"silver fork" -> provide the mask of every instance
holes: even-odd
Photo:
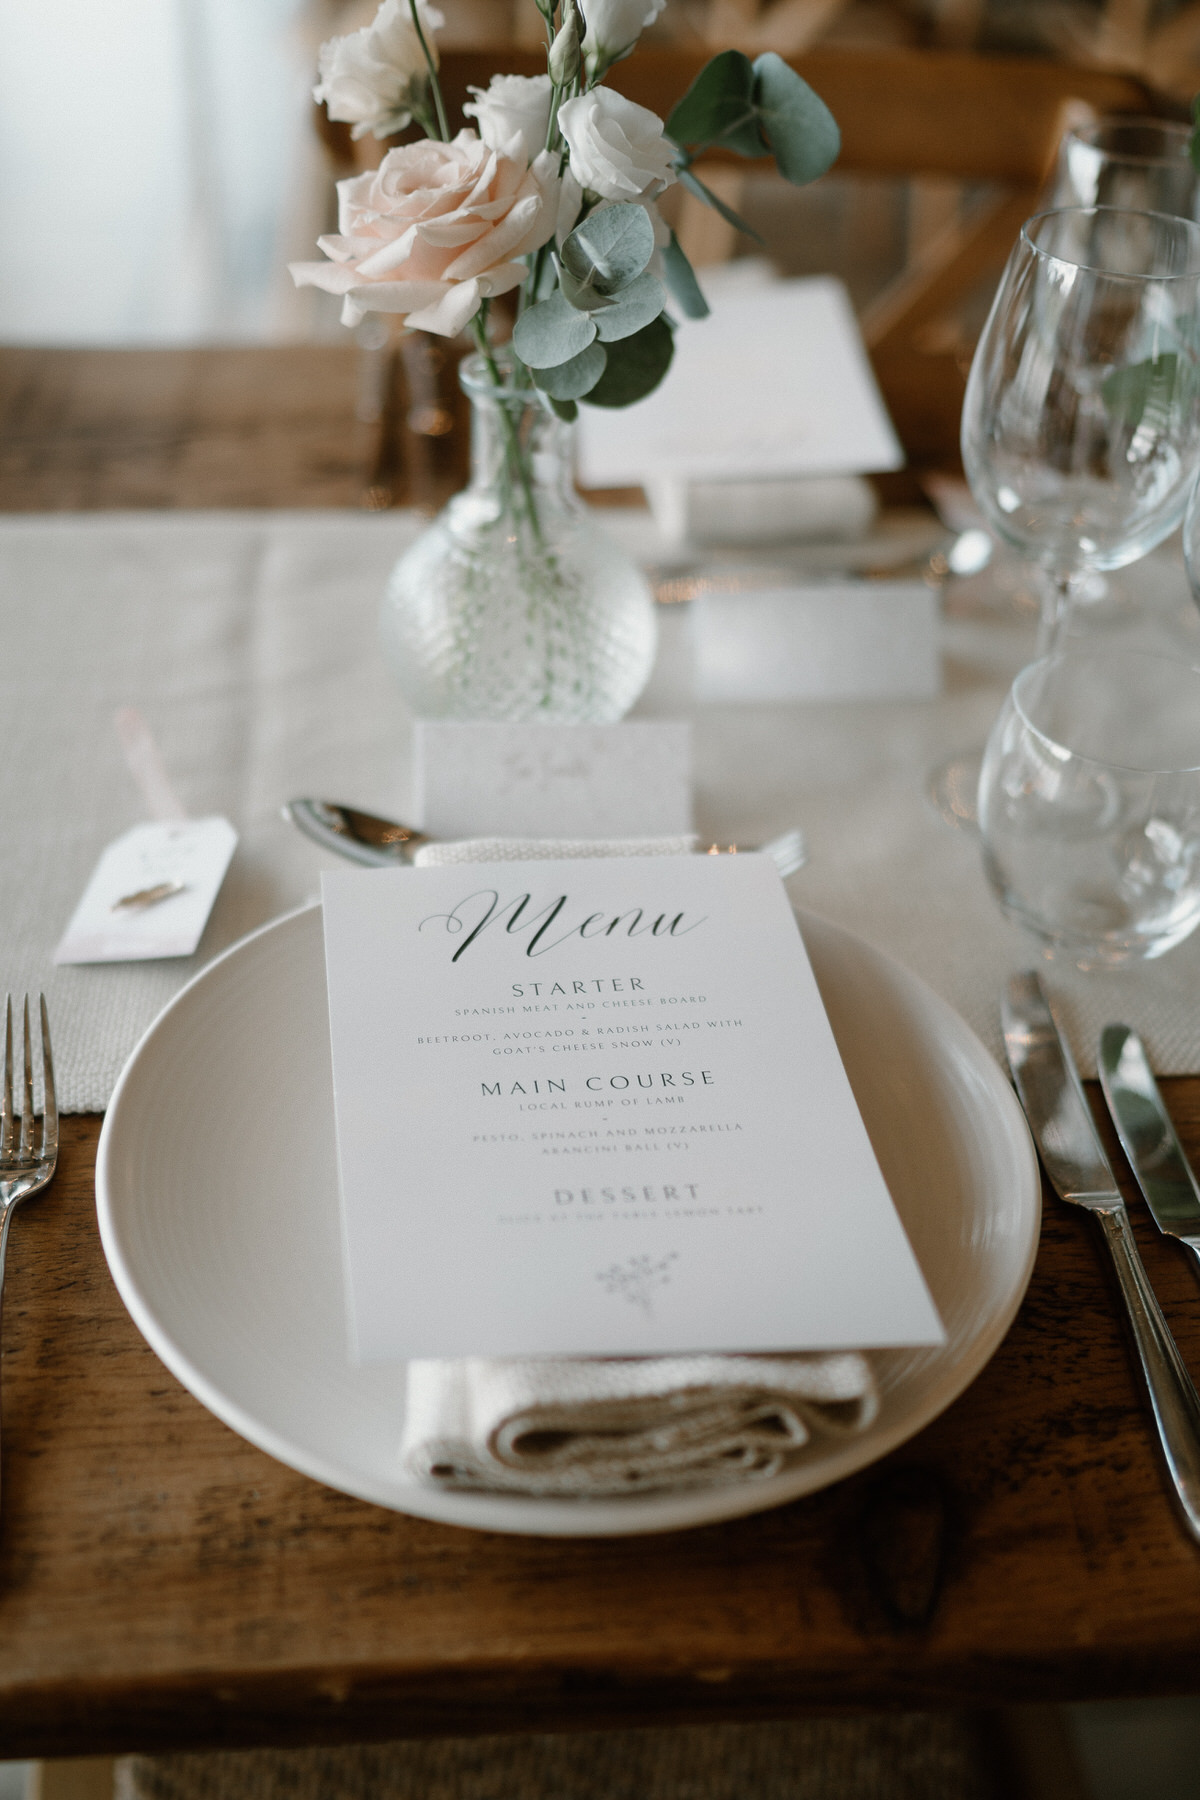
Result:
[[[14,1212],[21,1203],[42,1191],[54,1176],[58,1150],[58,1115],[47,1010],[44,996],[39,996],[44,1096],[40,1141],[35,1148],[35,1124],[33,1096],[33,1070],[28,996],[25,1000],[23,1015],[23,1080],[21,1126],[17,1133],[13,1105],[13,1040],[11,995],[6,1000],[3,1092],[0,1101],[0,1318],[9,1230]]]

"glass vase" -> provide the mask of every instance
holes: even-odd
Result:
[[[394,567],[385,592],[381,621],[383,652],[417,717],[483,720],[608,723],[620,719],[636,701],[649,675],[656,649],[657,627],[652,593],[636,566],[598,526],[574,492],[571,476],[571,429],[531,387],[516,385],[509,357],[499,351],[467,358],[459,378],[472,403],[472,471],[469,486],[454,498]]]

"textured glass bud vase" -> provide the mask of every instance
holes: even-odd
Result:
[[[416,715],[427,718],[606,723],[620,719],[635,702],[650,673],[658,637],[653,597],[637,567],[596,524],[571,487],[570,426],[559,419],[532,388],[514,386],[509,359],[501,352],[466,359],[460,380],[472,403],[472,479],[397,564],[387,584],[381,618],[383,652]]]

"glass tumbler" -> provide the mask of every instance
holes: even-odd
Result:
[[[1183,940],[1200,922],[1200,671],[1184,663],[1146,654],[1080,646],[1044,658],[1019,673],[994,726],[984,756],[978,803],[986,875],[1005,914],[1040,940],[1045,955],[1071,961],[1082,969],[1110,968],[1158,957]]]

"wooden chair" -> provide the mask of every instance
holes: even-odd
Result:
[[[998,273],[1023,222],[1035,210],[1065,126],[1074,114],[1152,110],[1147,89],[1130,76],[1043,62],[938,51],[853,48],[826,45],[788,60],[829,104],[842,129],[843,147],[836,169],[847,174],[944,178],[989,185],[995,192],[964,221],[954,216],[929,234],[916,259],[861,320],[875,371],[910,460],[918,465],[954,463],[970,343],[955,330],[954,311],[987,278]],[[663,114],[686,89],[708,53],[644,47],[610,72],[609,82],[632,99]],[[462,105],[469,84],[485,86],[497,66],[495,52],[448,51],[441,75],[452,110]],[[538,73],[543,64],[539,54],[509,51],[503,66],[515,73]],[[706,178],[729,184],[753,164],[718,158]],[[715,260],[712,244],[731,254],[734,237],[716,219],[717,233],[697,254],[700,262]]]

